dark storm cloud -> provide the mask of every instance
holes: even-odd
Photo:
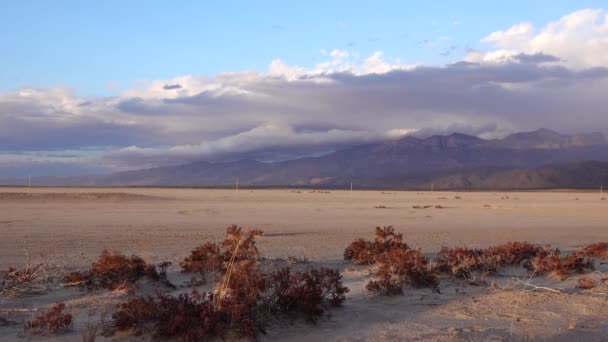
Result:
[[[179,89],[183,87],[179,84],[165,84],[163,87],[164,90],[170,90]]]

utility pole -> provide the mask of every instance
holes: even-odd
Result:
[[[353,187],[353,183],[351,178],[350,185],[350,192],[352,195]]]
[[[239,193],[238,192],[239,186],[239,177],[237,177],[236,180],[235,188],[235,192]]]

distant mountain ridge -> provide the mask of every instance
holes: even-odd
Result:
[[[436,182],[438,187],[455,188],[499,187],[503,184],[514,184],[518,182],[509,177],[520,177],[524,169],[533,181],[521,183],[522,187],[561,187],[563,183],[570,187],[588,187],[586,180],[562,182],[543,179],[571,170],[562,164],[573,163],[575,168],[593,167],[595,178],[602,179],[601,170],[608,169],[605,164],[596,165],[580,162],[592,160],[608,162],[608,147],[605,137],[600,133],[565,135],[545,129],[516,133],[501,139],[487,140],[457,132],[446,136],[436,135],[426,138],[408,136],[398,139],[355,146],[319,157],[313,157],[270,163],[248,160],[220,163],[214,163],[202,161],[183,165],[122,172],[104,176],[53,178],[37,179],[35,184],[44,185],[138,186],[233,186],[237,178],[242,186],[298,186],[345,187],[352,181],[358,188],[417,188],[427,186],[429,182]],[[531,172],[547,165],[553,165],[554,175],[546,171]],[[575,174],[584,175],[584,171],[580,170]]]

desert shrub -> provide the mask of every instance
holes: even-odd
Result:
[[[590,257],[594,257],[603,259],[608,258],[608,242],[597,242],[599,243],[595,243],[585,246],[582,250],[582,252],[585,256]]]
[[[241,303],[254,306],[266,288],[266,278],[255,260],[242,260],[234,262],[230,265],[224,277],[216,290],[216,294],[219,299],[228,298],[232,298]]]
[[[451,248],[443,247],[442,248],[439,253],[438,260],[438,269],[442,271],[447,272],[457,277],[471,280],[476,279],[475,273],[486,269],[486,265],[484,262],[484,251],[479,249],[472,249],[460,247]]]
[[[133,286],[139,279],[145,276],[155,280],[161,280],[166,281],[166,268],[169,264],[163,264],[164,271],[162,275],[158,273],[155,266],[148,264],[142,259],[135,255],[127,256],[117,253],[111,253],[106,250],[103,250],[98,260],[91,264],[90,268],[84,272],[74,272],[68,275],[63,281],[69,285],[76,285],[85,286],[89,288],[103,288],[114,289]]]
[[[375,263],[376,253],[376,249],[373,242],[367,241],[361,238],[359,238],[351,243],[344,251],[344,260],[351,260],[360,265],[367,264],[371,264]]]
[[[339,306],[346,300],[345,294],[350,290],[342,284],[342,277],[338,271],[325,268],[308,270],[304,272],[291,272],[290,268],[286,267],[269,275],[268,304],[270,310],[288,313],[302,313],[311,321],[316,322],[323,313],[323,304],[327,303],[333,306]]]
[[[386,226],[384,227],[376,227],[376,236],[374,241],[370,242],[362,239],[358,239],[354,241],[345,249],[344,256],[344,260],[351,260],[358,264],[374,264],[379,256],[388,251],[394,249],[401,249],[405,250],[409,249],[408,245],[404,243],[402,234],[396,234],[392,226]]]
[[[572,272],[584,273],[585,269],[594,269],[594,261],[579,251],[574,251],[566,256],[562,257],[559,250],[555,249],[545,253],[543,253],[533,258],[528,268],[538,274],[543,274],[552,273],[559,277],[562,280],[568,277]]]
[[[28,332],[34,334],[44,334],[48,332],[54,334],[71,326],[72,324],[72,315],[68,313],[64,313],[65,305],[64,303],[58,303],[44,314],[34,317],[33,319],[26,322],[25,327]]]
[[[192,251],[190,256],[186,258],[179,264],[182,268],[182,272],[198,272],[203,275],[207,273],[217,274],[218,273],[223,273],[224,260],[223,256],[220,252],[220,246],[216,243],[207,242],[198,246]]]
[[[593,288],[597,286],[597,282],[593,279],[589,277],[582,277],[578,279],[578,282],[577,287],[581,289],[589,289]]]
[[[537,244],[530,243],[525,241],[523,242],[509,242],[502,244],[488,247],[487,249],[483,250],[483,256],[485,264],[492,268],[496,268],[508,265],[519,265],[530,260],[536,256],[547,252],[547,249]]]
[[[180,264],[182,271],[188,273],[197,272],[203,275],[211,274],[215,277],[222,275],[226,272],[227,266],[230,262],[236,262],[255,259],[259,256],[259,252],[255,244],[255,237],[263,235],[263,231],[259,230],[249,230],[244,232],[242,228],[235,225],[227,227],[225,240],[220,244],[207,242],[199,246],[191,252],[191,255],[183,260]]]
[[[222,337],[229,331],[233,331],[241,336],[248,337],[254,339],[256,335],[255,322],[251,315],[251,310],[245,305],[229,299],[215,303],[212,294],[201,294],[193,290],[192,294],[181,294],[177,297],[159,294],[155,297],[134,297],[120,305],[112,317],[115,329],[119,331],[133,331],[138,334],[150,332],[157,338],[162,339],[178,338],[185,341],[193,341],[210,340],[215,337]]]
[[[429,264],[428,259],[421,255],[420,250],[404,249],[394,248],[381,255],[378,259],[379,266],[375,274],[375,279],[371,280],[366,287],[368,290],[388,295],[402,294],[403,285],[410,285],[416,287],[429,287],[438,292],[438,287],[439,281],[437,277],[435,268]]]

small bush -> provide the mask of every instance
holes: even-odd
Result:
[[[443,246],[439,253],[438,262],[438,269],[442,271],[450,273],[457,277],[471,280],[476,279],[475,272],[486,270],[486,265],[484,261],[484,251],[477,249],[470,249],[461,247],[449,248]]]
[[[597,242],[599,243],[595,243],[585,246],[582,250],[582,252],[585,256],[590,257],[594,257],[603,259],[608,258],[608,242]]]
[[[96,288],[100,287],[114,290],[119,288],[132,286],[142,277],[147,276],[155,280],[162,280],[166,281],[166,270],[162,275],[158,273],[155,266],[148,264],[142,259],[135,255],[127,256],[117,253],[111,253],[106,250],[103,250],[98,260],[92,264],[88,270],[82,273],[74,272],[67,276],[64,280],[68,285],[76,285],[85,286],[89,288]]]
[[[182,271],[188,273],[197,272],[203,275],[211,274],[215,277],[222,275],[226,272],[227,266],[231,261],[236,262],[255,259],[259,256],[259,252],[255,244],[255,237],[263,235],[263,231],[259,230],[250,230],[243,232],[242,228],[235,225],[227,227],[225,240],[220,244],[207,242],[199,246],[191,252],[191,255],[183,260],[180,264]]]
[[[597,282],[593,279],[588,277],[582,277],[578,279],[578,283],[577,287],[581,289],[589,289],[593,288],[597,286]]]
[[[402,249],[394,248],[383,254],[378,258],[379,267],[375,274],[375,279],[370,281],[366,287],[368,290],[388,295],[392,295],[401,294],[404,285],[410,285],[416,287],[429,287],[438,292],[438,288],[439,282],[434,268],[429,263],[428,259],[421,255],[420,250]]]
[[[492,267],[496,268],[508,265],[520,265],[536,256],[548,252],[545,248],[539,245],[526,242],[507,242],[507,243],[489,247],[483,251],[485,263]]]
[[[249,309],[242,304],[228,300],[215,304],[213,295],[193,291],[192,294],[182,294],[177,297],[159,294],[156,298],[150,297],[134,297],[119,306],[117,310],[112,316],[115,329],[119,331],[133,331],[137,334],[152,332],[156,338],[163,339],[177,338],[187,341],[209,340],[213,337],[222,337],[229,331],[233,331],[242,336],[255,339],[255,325]]]
[[[530,266],[528,268],[535,272],[537,274],[542,274],[553,273],[561,279],[566,279],[572,272],[584,273],[585,269],[594,269],[594,261],[579,251],[575,251],[562,258],[560,251],[556,249],[546,253],[544,253],[532,259]]]
[[[72,315],[68,313],[64,313],[65,305],[64,303],[58,303],[47,312],[34,318],[26,323],[26,329],[29,333],[36,334],[44,334],[47,332],[54,334],[71,326],[72,324]]]
[[[337,270],[322,268],[318,270],[309,270],[305,272],[291,272],[290,268],[286,267],[270,275],[269,284],[269,306],[272,311],[276,311],[290,313],[302,313],[311,321],[316,322],[323,312],[322,304],[327,303],[333,306],[340,306],[345,300],[345,294],[350,290],[342,285],[342,277]]]
[[[383,227],[376,227],[376,237],[374,241],[370,242],[363,239],[358,239],[354,241],[345,249],[344,256],[344,260],[351,260],[360,265],[376,263],[378,257],[389,250],[396,249],[401,249],[405,250],[409,249],[408,245],[402,241],[403,237],[402,234],[396,234],[392,226],[387,226]]]

